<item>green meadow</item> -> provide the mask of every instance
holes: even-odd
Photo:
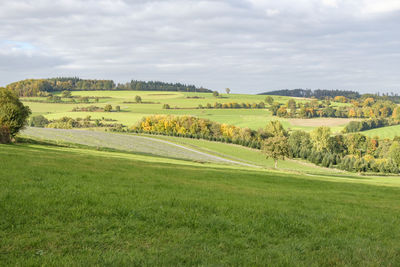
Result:
[[[29,102],[32,100],[45,100],[45,98],[23,98],[25,104],[31,107],[34,116],[40,114],[44,115],[49,119],[58,119],[65,116],[75,118],[90,116],[94,119],[107,118],[111,118],[127,126],[131,126],[135,124],[142,118],[146,116],[156,114],[189,115],[209,119],[217,122],[255,129],[263,128],[270,120],[279,120],[286,128],[295,129],[300,129],[309,131],[322,124],[332,127],[333,131],[339,132],[350,120],[330,119],[313,123],[311,122],[316,119],[294,120],[274,117],[268,109],[198,109],[199,104],[205,106],[209,103],[213,105],[215,102],[224,103],[234,102],[243,103],[258,103],[265,100],[266,96],[262,95],[230,94],[222,94],[220,98],[216,98],[210,93],[175,92],[155,91],[148,92],[142,91],[75,91],[71,94],[75,96],[99,97],[99,103],[78,104],[48,103]],[[73,107],[86,107],[92,105],[103,107],[108,104],[121,107],[121,112],[72,112]],[[291,97],[278,96],[274,96],[275,102],[286,103]],[[141,97],[144,103],[138,104],[134,102],[137,95]],[[294,98],[299,102],[306,102],[310,99]],[[162,109],[164,104],[170,105],[171,109]],[[335,105],[342,105],[336,102]]]
[[[361,133],[370,137],[375,137],[377,136],[383,138],[387,138],[392,139],[397,136],[400,136],[400,125],[394,125],[396,126],[391,126],[380,128],[370,130],[366,131],[364,131]]]
[[[0,261],[2,265],[19,266],[78,266],[97,265],[128,266],[230,265],[327,266],[347,265],[366,266],[396,266],[400,264],[400,229],[398,225],[399,217],[400,183],[398,178],[384,177],[362,177],[357,175],[328,173],[324,175],[281,172],[268,170],[200,163],[119,152],[111,152],[46,145],[22,144],[0,146]]]
[[[0,251],[0,264],[9,266],[275,266],[400,266],[400,229],[397,225],[400,218],[400,176],[393,176],[350,173],[336,169],[323,168],[301,160],[279,160],[279,170],[273,169],[274,162],[258,150],[236,145],[197,139],[157,135],[114,133],[100,131],[35,128],[29,128],[22,131],[14,145],[0,145]],[[254,129],[265,127],[270,120],[276,120],[267,109],[197,109],[198,104],[234,102],[256,103],[264,100],[265,96],[231,94],[216,98],[209,94],[165,92],[101,91],[79,91],[72,94],[100,98],[98,103],[74,104],[31,102],[45,98],[26,98],[24,103],[32,109],[33,115],[42,114],[51,120],[65,116],[74,117],[111,118],[127,126],[133,125],[145,116],[156,114],[189,115],[205,118],[215,121]],[[349,120],[341,119],[280,119],[285,128],[309,130],[322,125],[330,126],[335,131],[340,131]],[[121,107],[121,112],[72,112],[73,107],[102,106],[109,105]],[[395,126],[365,132],[370,135],[379,130],[389,135],[397,131]],[[289,97],[274,97],[277,102],[286,103]],[[136,94],[141,96],[144,103],[134,103]],[[162,109],[163,104],[169,104],[172,109]]]

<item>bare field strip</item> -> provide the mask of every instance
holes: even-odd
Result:
[[[315,127],[324,126],[332,127],[337,126],[341,126],[353,121],[359,120],[360,119],[346,118],[318,118],[314,119],[288,119],[288,120],[292,125],[297,126]]]
[[[156,138],[126,134],[121,134],[111,133],[80,130],[41,128],[36,128],[30,127],[21,132],[25,136],[37,138],[44,140],[67,142],[90,146],[108,148],[132,152],[150,154],[158,156],[203,162],[207,162],[229,164],[240,165],[250,167],[257,167],[257,166],[216,156],[164,140],[161,140]]]

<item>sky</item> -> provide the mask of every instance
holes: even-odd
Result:
[[[112,79],[117,82],[126,82],[132,80],[154,80],[192,84],[220,91],[229,87],[233,93],[258,93],[272,90],[302,88],[356,90],[362,92],[391,92],[400,93],[400,0],[230,0],[222,1],[160,0],[0,0],[0,86],[26,78],[42,78],[66,76],[76,76],[89,79]]]

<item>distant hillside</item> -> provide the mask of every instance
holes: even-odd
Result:
[[[37,96],[41,94],[41,92],[68,91],[76,91],[83,90],[87,91],[102,90],[128,90],[151,91],[171,91],[194,92],[212,92],[211,90],[203,88],[198,88],[193,85],[187,85],[179,83],[168,83],[156,81],[148,81],[150,82],[132,80],[131,82],[116,85],[113,80],[81,79],[77,77],[58,77],[60,78],[40,79],[28,79],[12,83],[6,86],[7,88],[13,90],[20,96]]]
[[[318,99],[323,99],[327,97],[331,97],[333,98],[337,96],[344,96],[347,98],[351,99],[355,99],[360,98],[361,95],[357,92],[353,91],[339,90],[331,90],[319,89],[315,90],[307,89],[283,89],[281,90],[272,91],[268,92],[258,94],[260,95],[276,95],[281,96],[302,97],[309,98],[314,97]]]

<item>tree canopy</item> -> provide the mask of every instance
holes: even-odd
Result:
[[[263,143],[262,149],[265,154],[267,158],[272,158],[275,163],[275,168],[277,168],[277,164],[279,159],[283,160],[289,156],[288,134],[288,132],[283,128],[282,124],[278,121],[270,121],[265,130],[270,137],[266,138]]]
[[[0,141],[5,142],[9,142],[27,123],[27,119],[31,113],[29,107],[23,105],[16,94],[13,92],[4,88],[0,88],[0,136]]]

